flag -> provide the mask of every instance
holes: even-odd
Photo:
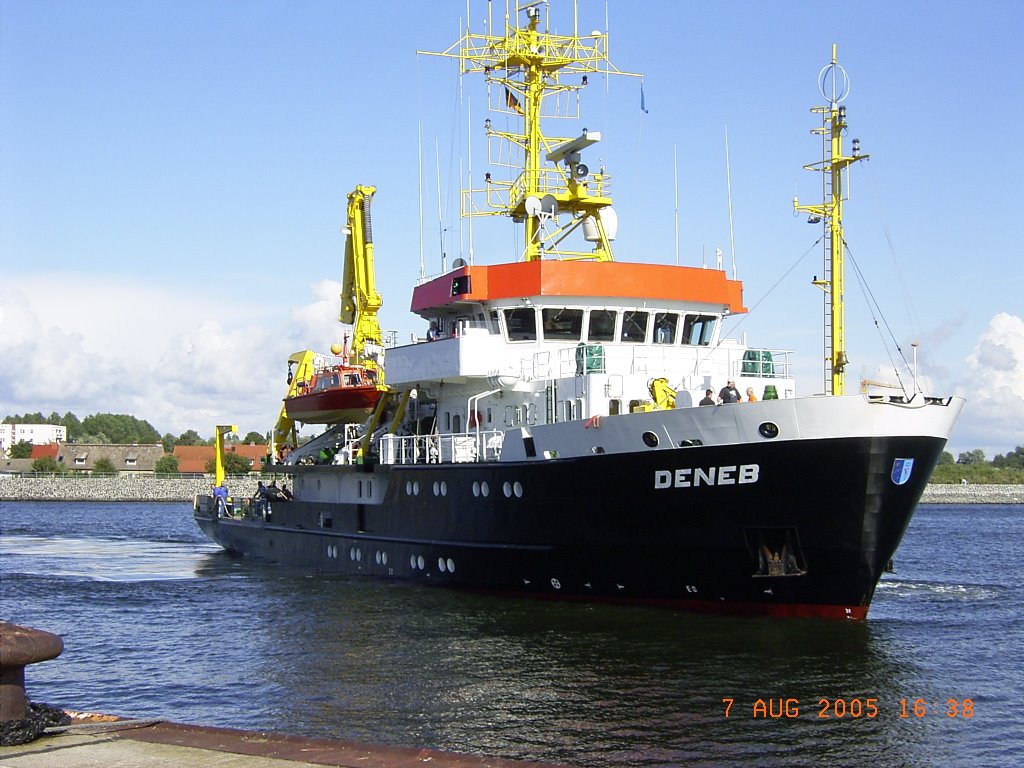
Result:
[[[642,111],[646,114],[650,111],[645,107],[645,97],[643,87],[643,83],[641,80],[640,97],[640,107]]]
[[[513,93],[505,86],[506,106],[520,114],[522,114],[522,109],[519,101]]]

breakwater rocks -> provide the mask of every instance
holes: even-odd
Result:
[[[138,501],[171,502],[191,501],[196,494],[210,493],[213,479],[207,477],[107,476],[24,476],[0,474],[0,501]],[[928,485],[921,503],[932,504],[1024,504],[1024,485],[959,485]],[[229,478],[228,487],[233,496],[244,497],[253,496],[259,477]],[[272,479],[288,482],[287,478],[262,476],[267,483]]]
[[[30,476],[0,475],[0,500],[53,501],[129,501],[172,502],[191,501],[196,494],[210,493],[213,482],[211,478],[186,478],[143,476],[95,476],[87,477],[65,476]],[[229,478],[228,487],[231,493],[241,497],[254,495],[258,478]]]
[[[928,485],[920,503],[931,504],[1024,504],[1024,485],[984,484],[959,484],[955,485]]]

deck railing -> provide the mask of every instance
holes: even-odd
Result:
[[[500,455],[504,432],[499,430],[476,430],[466,433],[435,435],[412,435],[408,436],[384,435],[379,442],[379,461],[383,464],[463,463],[497,461]]]

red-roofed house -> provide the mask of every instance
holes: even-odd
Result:
[[[215,448],[211,446],[175,446],[173,454],[178,460],[178,473],[193,474],[201,474],[206,473],[206,464],[215,458]],[[252,472],[261,472],[267,453],[267,445],[229,444],[226,448],[226,452],[238,454],[249,460]]]
[[[49,457],[56,460],[60,449],[60,444],[56,443],[48,443],[50,444],[38,445],[33,445],[30,459],[34,460],[40,458]]]

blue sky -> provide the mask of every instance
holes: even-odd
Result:
[[[419,177],[424,187],[422,249],[428,275],[439,271],[441,241],[449,261],[466,250],[466,229],[457,219],[459,175],[467,172],[466,133],[472,130],[474,175],[482,175],[485,90],[478,79],[457,80],[453,63],[414,55],[417,49],[442,50],[457,39],[467,15],[465,2],[399,3],[311,2],[94,2],[1,0],[0,25],[0,413],[128,411],[173,434],[229,422],[264,432],[276,417],[288,353],[335,342],[345,197],[356,184],[375,184],[374,227],[383,325],[404,340],[424,328],[407,310],[421,257]],[[989,457],[1024,443],[1024,278],[1017,227],[1022,159],[1013,141],[1024,116],[1016,73],[1024,6],[1016,2],[581,2],[580,29],[610,29],[612,60],[622,70],[641,73],[648,113],[641,112],[639,79],[598,77],[582,95],[582,118],[549,131],[573,136],[585,125],[605,138],[585,159],[610,171],[620,222],[617,259],[675,263],[675,193],[678,174],[680,262],[693,265],[720,246],[731,262],[724,138],[728,130],[736,259],[751,314],[734,332],[755,345],[795,350],[801,392],[821,392],[821,296],[810,280],[821,272],[820,230],[791,215],[792,196],[813,202],[821,181],[801,167],[820,158],[810,108],[822,102],[815,78],[836,44],[853,86],[846,103],[851,134],[872,157],[855,168],[846,216],[849,247],[907,358],[918,340],[920,371],[936,394],[964,394],[969,402],[949,449],[984,448]],[[889,359],[852,272],[848,276],[848,387],[855,390],[860,377],[890,379]],[[506,220],[475,222],[475,257],[482,263],[509,259],[513,242]],[[472,4],[472,28],[480,32],[481,3]],[[556,14],[558,31],[569,32],[568,17]]]

